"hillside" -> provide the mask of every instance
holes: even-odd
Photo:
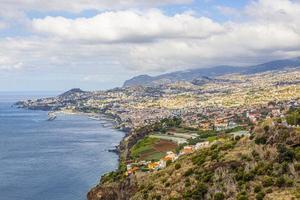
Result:
[[[161,199],[165,200],[174,199],[213,199],[217,200],[228,199],[236,199],[240,200],[255,199],[259,200],[266,199],[300,199],[300,129],[287,126],[275,121],[267,120],[252,129],[250,137],[237,137],[233,138],[228,135],[223,135],[215,142],[207,148],[203,148],[191,154],[182,156],[177,160],[161,170],[148,173],[142,172],[137,172],[127,177],[117,176],[103,177],[102,184],[94,188],[88,195],[88,200],[113,199],[131,199],[135,200],[146,199]]]
[[[252,74],[265,72],[275,70],[282,70],[288,68],[300,67],[300,57],[296,58],[283,60],[278,60],[265,63],[254,66],[243,67],[227,66],[218,66],[209,68],[193,69],[184,71],[180,71],[164,74],[157,76],[142,75],[134,77],[132,79],[125,81],[123,86],[126,87],[144,85],[150,86],[176,82],[179,81],[187,81],[191,82],[196,79],[202,79],[206,77],[213,77],[220,76],[228,74],[236,73],[245,74]]]

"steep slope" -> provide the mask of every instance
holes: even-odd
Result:
[[[266,199],[272,200],[275,199],[300,199],[300,133],[298,129],[284,126],[279,124],[272,126],[258,126],[254,129],[250,138],[244,137],[240,139],[224,138],[210,147],[201,149],[192,154],[180,157],[176,162],[172,163],[167,167],[159,171],[148,173],[137,173],[126,178],[114,178],[94,188],[88,195],[88,200],[113,199],[130,199],[134,200],[147,199],[167,200],[174,199],[212,199],[216,200],[229,199],[236,199],[240,200],[255,199],[259,200]]]

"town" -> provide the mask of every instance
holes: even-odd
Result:
[[[93,189],[89,194],[98,196],[111,190],[106,188],[115,188],[114,194],[120,192],[118,188],[129,183],[126,187],[128,191],[141,191],[136,194],[138,199],[147,199],[148,193],[154,186],[146,180],[148,179],[156,182],[156,189],[152,192],[152,197],[156,196],[158,191],[162,196],[170,187],[171,182],[178,183],[176,192],[171,195],[182,199],[184,195],[189,200],[190,190],[197,192],[202,191],[191,186],[189,175],[199,173],[193,179],[201,174],[205,174],[203,180],[194,180],[194,183],[200,184],[214,173],[209,170],[201,172],[203,162],[212,168],[225,165],[227,161],[233,165],[250,160],[249,155],[243,155],[238,151],[251,152],[250,156],[257,157],[256,148],[260,148],[260,144],[265,144],[274,140],[268,130],[291,133],[291,137],[296,137],[285,142],[293,145],[291,155],[299,155],[297,146],[299,141],[297,136],[300,123],[300,69],[285,69],[247,75],[243,74],[230,74],[209,79],[205,82],[197,81],[182,81],[151,86],[138,86],[117,88],[105,91],[95,91],[89,92],[78,89],[73,89],[56,97],[17,102],[16,107],[49,111],[49,116],[55,120],[55,112],[84,114],[93,119],[109,118],[115,121],[115,127],[127,133],[116,149],[120,158],[118,170],[102,175],[100,184]],[[178,173],[171,179],[164,178],[160,179],[157,174],[171,174],[174,168]],[[245,200],[245,193],[240,189],[236,189],[234,194]],[[220,152],[229,154],[225,163],[219,160]],[[287,175],[279,180],[293,185]],[[240,179],[238,172],[229,168],[230,173]],[[258,192],[258,199],[267,194]],[[258,175],[257,184],[264,178]],[[238,155],[233,154],[232,149],[236,149]],[[274,151],[272,146],[268,146],[270,152]],[[260,165],[253,157],[256,167]],[[235,189],[241,182],[235,182]],[[271,161],[278,166],[277,160]],[[249,189],[248,193],[252,194],[253,189]],[[296,162],[295,169],[300,168]],[[136,184],[140,184],[140,188],[136,188]],[[204,159],[210,154],[210,159]],[[146,183],[147,189],[142,189]],[[224,190],[227,196],[231,195]],[[212,185],[218,186],[217,182]],[[284,138],[290,136],[285,134]],[[212,191],[210,195],[214,195]]]

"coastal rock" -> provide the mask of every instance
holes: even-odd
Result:
[[[88,192],[87,197],[88,200],[129,200],[132,195],[137,191],[137,181],[135,176],[129,176],[131,177],[127,177],[125,180],[118,182],[109,183],[102,185],[100,184]]]

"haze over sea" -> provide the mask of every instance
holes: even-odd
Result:
[[[47,121],[47,112],[41,111],[34,111],[14,108],[10,106],[18,100],[33,98],[37,98],[56,95],[58,93],[14,93],[2,92],[0,95],[0,184],[1,198],[8,200],[81,200],[86,199],[86,194],[93,185],[98,182],[101,175],[116,168],[118,164],[118,155],[107,151],[118,144],[124,134],[121,132],[112,128],[112,123],[108,121],[98,121],[90,119],[85,116],[73,115],[59,115],[57,119],[53,121]]]

